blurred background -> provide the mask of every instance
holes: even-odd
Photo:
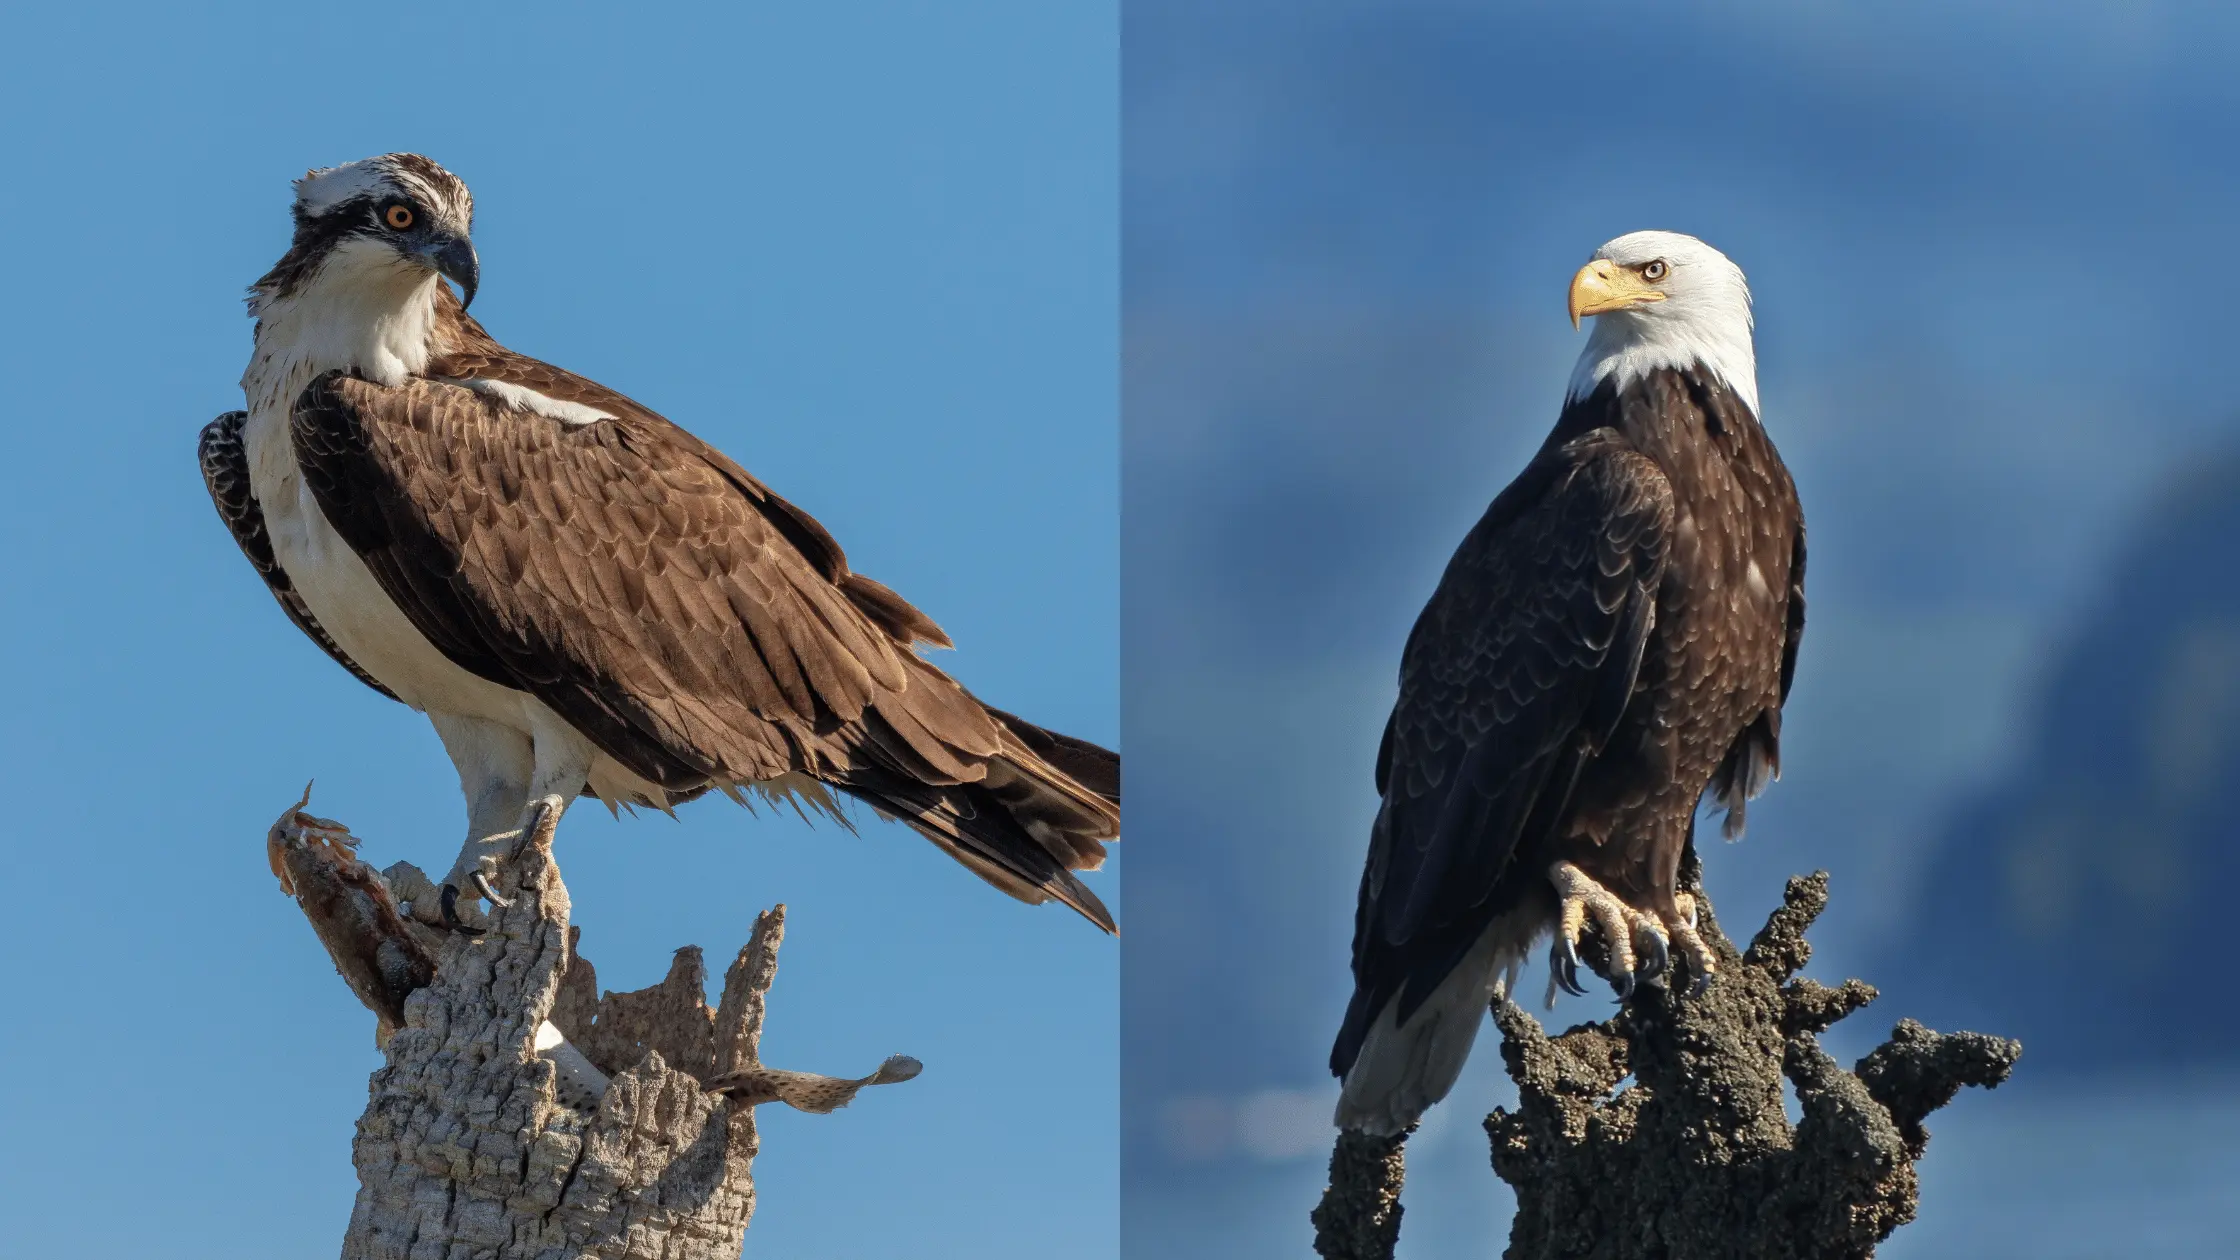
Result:
[[[1551,426],[1580,340],[1562,313],[1568,277],[1602,240],[1644,227],[1700,234],[1744,266],[1757,293],[1763,418],[1799,481],[1812,536],[1809,630],[1785,728],[1785,779],[1753,811],[1747,840],[1707,851],[1710,889],[1727,924],[1754,931],[1789,874],[1830,869],[1835,889],[1811,975],[1867,978],[1884,996],[1829,1039],[1848,1062],[1903,1017],[2021,1037],[2028,1049],[2014,1083],[1934,1115],[1921,1217],[1885,1247],[1888,1257],[2240,1255],[2228,1194],[2240,1167],[2227,893],[2240,869],[2229,789],[2240,774],[2240,393],[2232,385],[2231,225],[2240,206],[2240,80],[2228,72],[2240,25],[2230,9],[2175,4],[1495,4],[1421,0],[1130,0],[1124,31],[1124,641],[1133,846],[1124,981],[1125,1254],[1132,1257],[1302,1257],[1331,1139],[1326,1051],[1346,994],[1351,907],[1374,802],[1370,770],[1404,635],[1455,544]],[[1480,1117],[1511,1097],[1489,1029],[1462,1084],[1410,1145],[1403,1257],[1483,1257],[1503,1245],[1512,1200],[1490,1170]],[[1553,1026],[1606,1016],[1608,997],[1559,1002]]]
[[[197,429],[232,406],[251,341],[241,293],[288,245],[290,181],[307,169],[401,148],[433,155],[474,188],[483,278],[475,313],[505,343],[620,388],[715,443],[829,526],[857,567],[917,601],[962,647],[940,659],[989,700],[1085,738],[1117,739],[1117,5],[848,3],[618,8],[506,4],[423,10],[285,5],[10,5],[0,49],[0,237],[9,243],[0,364],[10,392],[0,554],[0,746],[13,802],[0,822],[12,907],[0,920],[9,1002],[0,1024],[0,1206],[9,1257],[296,1257],[334,1253],[351,1209],[351,1131],[378,1063],[373,1028],[266,867],[264,829],[315,778],[314,812],[350,823],[372,861],[447,865],[464,826],[455,775],[425,720],[349,679],[287,622],[216,518],[196,470]],[[574,809],[558,839],[586,955],[617,990],[659,981],[679,945],[702,944],[717,977],[765,906],[791,907],[764,1054],[777,1066],[857,1075],[898,1051],[924,1060],[924,1075],[825,1117],[766,1107],[747,1257],[1040,1257],[1116,1255],[1117,945],[1063,909],[1012,903],[904,829],[863,816],[861,835],[705,800],[670,818]],[[1111,872],[1090,881],[1127,918]]]

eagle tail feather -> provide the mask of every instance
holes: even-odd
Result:
[[[1779,710],[1768,709],[1746,727],[1715,772],[1708,787],[1713,799],[1726,813],[1721,827],[1724,840],[1739,840],[1745,832],[1748,803],[1758,797],[1780,774],[1778,731]]]
[[[1404,1133],[1452,1090],[1468,1057],[1491,999],[1512,985],[1523,954],[1498,923],[1483,933],[1459,966],[1455,967],[1403,1022],[1399,1017],[1402,994],[1395,993],[1374,1010],[1357,990],[1333,1052],[1333,1067],[1343,1061],[1341,1094],[1333,1118],[1338,1127],[1381,1137]]]

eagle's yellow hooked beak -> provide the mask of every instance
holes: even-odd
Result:
[[[1573,328],[1578,329],[1583,316],[1595,315],[1666,300],[1666,294],[1650,285],[1634,270],[1605,259],[1597,259],[1582,267],[1575,275],[1569,288],[1568,307]]]

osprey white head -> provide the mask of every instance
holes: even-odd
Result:
[[[464,305],[472,302],[479,281],[479,264],[471,239],[474,200],[463,181],[428,158],[412,153],[391,153],[308,172],[294,183],[294,236],[286,256],[252,288],[252,305],[289,295],[319,280],[378,285],[407,284],[440,275],[459,285]]]

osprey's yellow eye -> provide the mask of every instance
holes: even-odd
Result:
[[[389,205],[383,213],[383,220],[390,228],[402,231],[410,228],[415,220],[415,214],[410,207],[401,203]]]
[[[1651,282],[1661,281],[1668,273],[1668,265],[1662,258],[1648,263],[1642,268],[1641,273],[1644,279]]]

